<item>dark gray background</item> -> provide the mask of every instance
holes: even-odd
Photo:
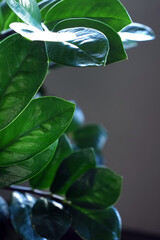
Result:
[[[84,111],[88,123],[95,122],[103,124],[109,130],[109,140],[104,150],[104,154],[107,160],[107,165],[115,171],[124,177],[123,190],[122,195],[117,206],[122,217],[123,226],[130,229],[160,234],[160,149],[159,145],[160,141],[160,77],[159,79],[160,71],[159,57],[160,51],[160,23],[160,0],[123,0],[123,2],[134,21],[148,25],[153,28],[157,37],[155,41],[139,44],[139,47],[128,51],[129,60],[104,67],[94,68],[73,68],[65,67],[57,70],[50,74],[46,82],[47,89],[49,94],[69,99],[75,99]]]

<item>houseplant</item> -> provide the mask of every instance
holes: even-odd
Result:
[[[72,227],[78,235],[84,239],[119,239],[121,226],[120,217],[116,209],[112,206],[117,200],[120,194],[122,178],[106,167],[97,165],[97,160],[101,155],[101,150],[107,138],[106,130],[100,125],[82,126],[84,120],[79,117],[78,108],[73,116],[75,107],[73,103],[54,97],[32,98],[41,86],[50,66],[52,69],[52,62],[65,65],[84,67],[85,66],[102,66],[123,60],[127,58],[124,48],[134,47],[140,35],[142,40],[148,40],[154,37],[153,32],[148,27],[137,24],[131,24],[131,19],[124,7],[118,0],[84,1],[85,0],[39,1],[23,1],[8,0],[0,2],[1,35],[0,50],[0,180],[0,187],[11,190],[20,190],[13,193],[10,205],[10,213],[8,213],[8,204],[1,198],[1,215],[3,224],[10,216],[14,229],[25,239],[59,239]],[[31,188],[22,187],[15,184],[29,179]],[[35,194],[43,198],[37,198],[29,193]],[[19,33],[15,34],[13,30]],[[50,191],[41,191],[46,189]]]

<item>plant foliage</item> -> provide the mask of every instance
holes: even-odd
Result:
[[[151,40],[155,37],[153,31],[148,27],[141,24],[133,23],[125,7],[117,0],[38,0],[0,0],[0,7],[0,134],[0,188],[20,191],[13,191],[9,206],[4,199],[0,196],[0,233],[2,237],[6,235],[9,240],[16,233],[26,240],[43,240],[50,239],[59,240],[72,228],[80,238],[88,240],[97,240],[101,239],[112,240],[120,239],[121,227],[121,220],[118,212],[113,206],[120,196],[122,184],[122,177],[103,165],[102,149],[108,138],[108,134],[104,127],[98,124],[84,125],[84,115],[81,109],[71,102],[55,97],[43,97],[36,98],[36,94],[39,90],[48,72],[49,67],[53,64],[84,67],[89,66],[102,66],[123,60],[127,58],[125,48],[134,47],[140,40]],[[16,185],[27,180],[30,187],[26,188]],[[11,226],[9,231],[4,227],[6,222]],[[43,196],[37,199],[33,194]]]

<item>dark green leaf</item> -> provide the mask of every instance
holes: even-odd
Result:
[[[55,176],[57,170],[61,162],[73,152],[72,147],[70,142],[68,138],[64,135],[62,135],[59,140],[58,142],[58,146],[54,155],[52,159],[48,165],[38,174],[33,178],[30,181],[30,185],[34,188],[42,189],[46,189],[50,188],[51,185]]]
[[[20,162],[31,158],[44,150],[61,136],[69,124],[71,122],[75,107],[73,103],[54,97],[45,97],[41,98],[38,98],[32,101],[16,120],[13,122],[6,128],[0,132],[0,166],[6,166],[11,164],[15,164]]]
[[[28,180],[29,179],[35,175],[45,167],[51,159],[52,158],[57,146],[57,142],[56,142],[53,144],[48,148],[39,154],[32,158],[22,162],[22,163],[17,164],[6,167],[0,167],[0,188],[3,188],[12,184],[17,183]]]
[[[4,30],[8,30],[10,28],[10,24],[14,22],[19,22],[22,20],[10,9],[11,10],[11,14],[9,16],[6,20],[4,26]]]
[[[107,58],[109,50],[109,44],[107,39],[104,34],[96,30],[89,28],[80,27],[76,28],[72,28],[64,29],[58,32],[65,33],[74,33],[76,38],[71,41],[65,42],[51,42],[47,43],[47,47],[50,60],[57,63],[65,65],[74,66],[101,66],[106,64]]]
[[[41,234],[40,235],[50,239],[59,240],[65,233],[69,228],[71,223],[71,216],[68,210],[67,210],[60,204],[57,205],[57,203],[53,201],[50,201],[44,198],[40,198],[35,204],[32,210],[32,223],[37,233]]]
[[[0,195],[0,224],[4,223],[8,220],[9,216],[9,208],[7,203],[4,198],[3,199]]]
[[[108,168],[98,167],[99,168],[92,169],[87,172],[81,177],[71,186],[66,195],[69,200],[75,205],[77,205],[84,208],[101,209],[107,208],[114,204],[116,202],[120,195],[121,189],[122,178],[109,169]]]
[[[7,20],[12,11],[9,7],[5,0],[4,0],[0,2],[0,30],[1,32],[4,28],[5,21]]]
[[[117,32],[113,30],[110,26],[103,23],[99,21],[91,19],[84,18],[80,18],[76,19],[70,19],[64,20],[60,22],[54,27],[54,31],[58,31],[65,28],[78,27],[85,27],[92,28],[96,29],[104,34],[107,38],[109,42],[110,49],[109,50],[108,56],[106,64],[108,64],[126,59],[127,57],[125,52],[123,46],[121,39]]]
[[[91,149],[86,149],[82,150],[75,152],[63,161],[60,166],[57,172],[54,180],[51,187],[51,192],[59,194],[64,195],[73,183],[88,170],[95,167],[96,165],[95,155],[93,150]]]
[[[119,214],[117,210],[113,207],[106,209],[95,211],[87,210],[89,211],[85,212],[84,213],[82,209],[77,209],[73,207],[72,209],[71,207],[72,219],[72,226],[76,233],[82,238],[86,240],[98,240],[102,239],[109,240],[116,240],[120,239],[121,231],[121,219]]]
[[[109,25],[114,29],[119,32],[122,28],[131,23],[131,20],[127,12],[123,6],[119,1],[120,0],[86,0],[62,0],[57,4],[52,7],[48,12],[45,19],[46,23],[69,18],[97,18],[103,22],[108,24]]]
[[[73,116],[73,117],[72,121],[68,128],[67,127],[66,133],[72,133],[76,131],[81,125],[83,125],[85,117],[84,118],[84,114],[82,110],[77,105]]]
[[[42,29],[41,24],[41,17],[39,9],[37,5],[37,4],[36,0],[6,0],[11,9],[25,22],[30,25],[31,25],[40,29]]]
[[[106,142],[108,138],[108,134],[105,128],[100,125],[93,124],[91,125],[87,125],[78,129],[75,133],[74,131],[74,137],[73,135],[74,140],[78,147],[83,148],[91,147],[95,148],[96,151],[101,150]]]
[[[61,1],[62,0],[48,0],[46,1],[47,0],[43,1],[38,4],[41,10],[41,15],[42,19],[44,19],[46,14],[51,7],[52,7],[57,3]]]
[[[35,232],[32,227],[30,217],[32,207],[36,200],[34,197],[29,194],[24,195],[18,192],[13,192],[12,197],[10,208],[11,220],[15,230],[17,231],[24,240],[45,240],[45,239],[41,237],[36,233]]]
[[[0,64],[1,68],[0,75],[0,129],[4,128],[14,120],[26,106],[31,100],[34,95],[42,83],[46,75],[48,67],[48,61],[47,57],[44,43],[38,42],[31,42],[27,40],[16,34],[9,37],[0,43]]]

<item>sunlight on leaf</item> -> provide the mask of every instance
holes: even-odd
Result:
[[[123,42],[124,41],[128,40],[135,41],[147,41],[155,39],[155,36],[153,30],[149,27],[145,25],[137,23],[132,23],[126,27],[120,32],[119,33],[120,36]]]
[[[10,24],[10,28],[24,37],[30,40],[35,41],[43,41],[54,42],[58,42],[69,41],[75,39],[76,35],[73,33],[67,33],[69,32],[63,33],[57,33],[49,31],[43,24],[44,31],[42,31],[35,27],[28,25],[24,23],[21,23],[15,22]]]

